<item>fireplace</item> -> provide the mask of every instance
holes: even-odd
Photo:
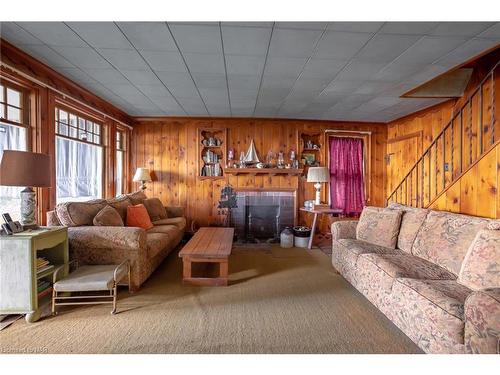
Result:
[[[295,191],[281,191],[263,190],[255,191],[241,190],[237,192],[237,208],[232,210],[232,218],[238,240],[244,242],[262,242],[276,240],[283,229],[288,226],[293,226],[295,222]]]

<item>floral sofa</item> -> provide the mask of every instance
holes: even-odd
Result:
[[[117,226],[102,226],[94,225],[96,217],[101,210],[107,206],[114,207],[125,223],[126,221],[127,206],[147,203],[147,196],[142,192],[137,192],[106,200],[102,199],[84,202],[68,202],[57,205],[55,210],[47,212],[47,221],[49,226],[63,225],[68,227],[69,246],[71,259],[77,259],[80,264],[118,264],[127,259],[131,264],[131,284],[129,288],[133,291],[138,290],[141,286],[164,259],[182,240],[186,226],[186,220],[181,207],[165,207],[163,213],[159,213],[155,216],[148,211],[152,220],[153,228],[146,230],[137,227]]]
[[[500,221],[457,214],[391,204],[386,209],[366,207],[358,221],[340,221],[332,224],[333,245],[332,250],[332,263],[334,268],[421,348],[428,353],[500,353]],[[382,244],[380,237],[390,240]]]

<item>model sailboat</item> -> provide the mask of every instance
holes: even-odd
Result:
[[[260,163],[259,157],[258,157],[253,138],[247,152],[245,156],[244,161],[247,164],[253,164]]]

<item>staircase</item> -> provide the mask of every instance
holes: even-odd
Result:
[[[453,115],[451,119],[427,148],[392,192],[388,195],[387,203],[394,202],[415,207],[428,207],[444,192],[469,169],[476,164],[488,150],[500,141],[500,128],[498,118],[498,108],[495,108],[496,95],[495,90],[496,86],[495,81],[498,77],[499,61],[489,72],[480,83],[467,97],[464,103]]]

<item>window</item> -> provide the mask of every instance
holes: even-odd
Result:
[[[80,115],[60,108],[56,108],[55,132],[56,136],[56,181],[57,189],[56,193],[57,203],[68,201],[81,201],[102,198],[103,188],[103,158],[102,135],[102,125]]]
[[[0,86],[0,160],[4,150],[19,150],[23,151],[28,150],[28,124],[23,123],[23,119],[27,119],[24,113],[25,109],[23,103],[24,96],[23,91],[10,87],[3,83]],[[10,213],[14,220],[20,220],[20,191],[25,187],[20,187],[0,186],[0,213]]]
[[[125,191],[124,187],[125,179],[125,170],[126,162],[125,164],[126,150],[126,133],[119,129],[116,133],[116,182],[115,180],[116,188],[116,196],[123,194]]]

